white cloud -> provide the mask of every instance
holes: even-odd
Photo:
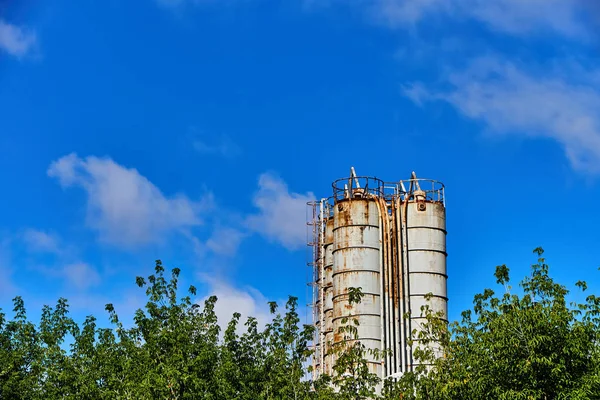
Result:
[[[63,267],[60,273],[73,287],[79,290],[83,290],[91,286],[94,286],[100,283],[100,276],[96,270],[88,264],[83,262],[78,262],[69,264]]]
[[[563,35],[571,37],[581,37],[587,34],[578,14],[581,9],[575,0],[498,0],[494,1],[484,0],[471,0],[469,4],[462,3],[462,12],[489,25],[492,29],[512,34],[530,33],[536,30],[551,30]]]
[[[100,284],[102,280],[101,276],[97,269],[90,264],[74,259],[63,258],[52,265],[45,265],[36,263],[27,267],[31,270],[46,277],[59,280],[63,283],[62,288],[64,292],[60,293],[70,298],[71,294],[86,293],[86,289]]]
[[[25,230],[22,234],[22,238],[29,250],[38,252],[57,253],[61,253],[60,244],[60,240],[57,235],[39,230],[30,228]]]
[[[0,300],[7,300],[17,294],[18,289],[13,282],[12,276],[14,272],[11,248],[12,240],[2,233],[0,233]]]
[[[165,235],[174,231],[183,231],[201,223],[200,214],[210,207],[212,200],[211,195],[200,201],[193,201],[181,194],[167,197],[151,182],[135,169],[122,166],[107,158],[88,157],[83,159],[73,153],[54,161],[48,169],[48,175],[58,179],[62,187],[78,186],[84,189],[88,195],[87,206],[87,221],[90,227],[98,231],[102,240],[112,244],[126,247],[162,241]]]
[[[442,100],[451,104],[467,117],[482,121],[486,124],[491,133],[510,133],[556,140],[562,145],[568,158],[575,170],[591,173],[600,173],[600,90],[592,84],[598,72],[582,72],[580,69],[577,83],[568,78],[569,71],[528,72],[509,62],[504,62],[492,57],[485,57],[474,60],[467,69],[454,71],[447,76],[451,89],[444,90],[429,88],[420,83],[407,88],[404,93],[417,103],[429,100]]]
[[[205,244],[206,248],[216,254],[219,255],[231,257],[236,255],[239,246],[246,234],[238,229],[227,227],[218,227],[213,232]]]
[[[9,54],[18,57],[22,57],[28,54],[34,47],[37,41],[35,33],[30,31],[8,23],[0,19],[0,48]]]
[[[379,17],[385,22],[392,26],[399,26],[412,25],[420,21],[428,14],[435,13],[448,12],[452,10],[452,0],[377,0],[372,3],[375,13]]]
[[[30,228],[25,230],[21,233],[20,237],[29,252],[40,253],[50,253],[59,256],[58,261],[52,266],[42,266],[38,265],[33,268],[45,275],[62,279],[66,281],[68,287],[74,288],[79,291],[84,290],[92,286],[99,284],[101,280],[100,275],[97,270],[90,265],[84,262],[78,261],[73,247],[65,244],[57,234],[45,232],[37,229]]]
[[[209,296],[213,295],[217,296],[217,302],[215,306],[215,312],[218,318],[218,322],[222,329],[225,329],[232,318],[234,312],[241,313],[240,324],[237,331],[242,333],[245,329],[243,325],[249,316],[257,319],[259,327],[262,327],[272,319],[269,308],[268,301],[259,291],[253,288],[249,287],[242,289],[236,288],[223,281],[204,276],[200,278],[210,285]],[[202,305],[208,296],[199,303]]]
[[[202,139],[196,138],[191,142],[195,150],[204,155],[218,155],[227,158],[233,158],[239,156],[243,150],[227,135],[211,135],[210,137],[206,137]]]
[[[485,24],[493,30],[516,35],[531,33],[535,31],[552,31],[565,36],[576,38],[589,36],[588,30],[581,18],[582,11],[590,9],[586,0],[364,0],[352,2],[366,8],[381,22],[393,27],[405,27],[415,25],[428,17],[437,16],[448,17],[458,20],[471,19]]]
[[[312,200],[316,197],[311,193],[302,194],[290,192],[285,182],[272,174],[264,173],[259,178],[259,188],[253,199],[253,203],[260,210],[257,214],[247,217],[247,224],[250,229],[263,235],[270,240],[277,242],[289,249],[296,249],[306,245],[306,218],[307,202]]]

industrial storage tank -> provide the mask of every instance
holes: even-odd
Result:
[[[333,258],[333,315],[334,345],[342,342],[348,339],[338,330],[346,324],[353,323],[344,320],[349,318],[357,320],[357,339],[369,350],[381,350],[381,336],[380,240],[379,223],[380,217],[376,200],[368,195],[368,192],[356,188],[340,197],[336,197],[334,207],[334,222],[333,233],[334,237]],[[349,304],[349,288],[361,288],[363,296],[359,304]],[[370,371],[381,376],[381,362],[371,355],[367,355]]]
[[[446,212],[444,202],[444,186],[440,182],[426,179],[417,179],[413,174],[413,179],[403,182],[402,186],[410,188],[404,195],[400,209],[404,228],[403,237],[406,244],[404,263],[405,275],[410,315],[408,331],[415,342],[413,349],[419,345],[418,333],[426,321],[421,308],[427,305],[435,315],[440,314],[442,319],[447,321],[447,299],[446,234]],[[410,364],[412,370],[419,363],[412,357]]]
[[[333,197],[312,203],[312,219],[308,224],[312,230],[312,258],[310,264],[313,268],[313,317],[315,328],[313,365],[315,378],[323,374],[332,374],[336,358],[332,346],[339,350],[357,341],[366,347],[369,370],[381,378],[394,377],[413,370],[419,363],[414,356],[414,350],[420,345],[418,336],[425,319],[421,314],[425,305],[447,322],[446,218],[444,185],[437,181],[417,178],[413,171],[411,179],[387,183],[372,177],[358,177],[352,167],[350,177],[333,182]],[[360,288],[363,295],[359,304],[349,304],[349,288]],[[356,337],[350,337],[341,329],[346,325],[356,326]],[[437,345],[429,343],[430,348],[439,356]]]

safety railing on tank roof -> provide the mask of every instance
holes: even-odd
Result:
[[[415,179],[401,180],[396,184],[398,192],[402,197],[404,199],[411,199],[414,195],[416,191],[424,192],[427,201],[438,202],[445,204],[445,187],[443,183],[436,180],[420,178]]]
[[[333,189],[333,201],[336,202],[347,199],[354,198],[366,198],[372,196],[383,196],[384,192],[384,182],[378,178],[370,177],[353,176],[351,177],[335,180],[332,185]]]

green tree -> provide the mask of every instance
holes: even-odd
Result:
[[[271,302],[272,319],[262,328],[255,318],[249,317],[241,327],[240,313],[234,313],[226,329],[221,333],[215,312],[216,297],[209,297],[202,306],[195,301],[196,290],[192,285],[184,297],[178,298],[179,269],[174,268],[168,280],[161,262],[157,260],[153,274],[146,278],[137,277],[136,283],[144,289],[148,300],[144,308],[136,311],[132,327],[125,328],[112,304],[105,306],[113,328],[99,328],[93,316],[88,316],[80,326],[70,318],[67,300],[61,298],[54,307],[44,306],[39,324],[29,322],[23,300],[19,297],[14,299],[14,317],[9,321],[0,309],[0,399],[162,399],[259,400],[292,399],[296,400],[355,399],[596,399],[600,390],[600,298],[590,294],[583,303],[567,303],[567,289],[552,279],[541,249],[536,249],[539,258],[530,275],[520,283],[519,294],[513,293],[507,266],[497,267],[495,276],[503,291],[498,295],[489,288],[475,296],[473,309],[464,312],[462,320],[449,325],[426,305],[421,311],[428,323],[414,333],[421,344],[413,354],[422,364],[396,381],[385,380],[381,396],[374,394],[380,379],[369,371],[367,358],[382,357],[365,349],[358,339],[357,320],[347,317],[337,333],[344,339],[332,347],[336,358],[332,376],[323,376],[314,382],[310,381],[306,364],[311,352],[312,327],[300,325],[296,298],[290,297],[282,314],[276,304]],[[350,288],[348,295],[350,306],[362,300],[361,288]],[[581,290],[587,290],[586,282],[577,282]]]
[[[388,398],[439,399],[592,399],[600,398],[600,299],[592,294],[582,303],[567,303],[568,290],[550,277],[542,248],[534,250],[539,259],[531,268],[531,275],[520,282],[521,294],[513,294],[507,266],[496,267],[496,281],[504,290],[499,296],[490,288],[475,296],[473,309],[462,312],[462,321],[453,323],[447,328],[439,322],[439,317],[426,308],[422,310],[428,321],[426,329],[419,334],[426,343],[434,343],[442,347],[443,357],[435,358],[433,353],[426,351],[416,355],[421,362],[433,364],[434,368],[430,371],[423,367],[412,373],[405,374],[397,383],[388,383],[387,394]],[[586,282],[579,282],[578,286],[585,291]]]

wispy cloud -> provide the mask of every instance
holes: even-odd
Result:
[[[242,152],[242,148],[227,135],[201,135],[197,135],[192,141],[193,148],[198,152],[205,155],[215,155],[227,158],[233,158],[239,156]]]
[[[592,7],[588,0],[492,0],[374,0],[372,1],[358,1],[353,3],[367,8],[371,14],[380,22],[395,28],[413,26],[430,17],[443,17],[458,20],[473,20],[483,23],[493,30],[514,35],[519,35],[543,32],[552,32],[573,38],[589,37],[590,33],[588,28],[581,18],[581,14]]]
[[[83,262],[77,262],[75,263],[67,264],[60,270],[60,274],[73,286],[79,290],[83,290],[100,283],[100,274],[90,265]]]
[[[28,267],[37,273],[50,278],[59,279],[63,284],[69,294],[76,293],[87,293],[87,289],[98,285],[103,281],[99,271],[92,265],[88,263],[80,261],[74,261],[72,262],[66,261],[70,258],[62,258],[52,265],[37,265]]]
[[[231,257],[235,256],[242,241],[247,234],[243,231],[237,228],[227,227],[217,227],[213,232],[206,242],[205,245],[207,249],[216,254],[222,256]]]
[[[23,241],[30,251],[38,252],[59,253],[62,251],[58,235],[40,230],[31,228],[29,228],[23,231],[22,236]]]
[[[10,24],[1,19],[0,20],[0,49],[13,56],[18,57],[23,57],[29,54],[35,46],[37,42],[37,37],[35,32],[29,30],[15,25]]]
[[[600,71],[585,71],[578,69],[577,74],[579,78],[576,82],[568,77],[572,75],[569,71],[529,71],[524,66],[504,61],[497,57],[482,57],[473,61],[468,68],[453,71],[443,80],[449,84],[449,88],[445,89],[421,83],[416,83],[406,87],[403,93],[418,104],[434,100],[446,101],[467,117],[482,121],[491,133],[509,133],[556,140],[562,145],[568,158],[574,169],[584,172],[598,174],[600,171],[600,90],[594,84]]]
[[[25,266],[33,261],[34,266],[26,266],[46,276],[54,278],[58,278],[65,282],[67,287],[75,289],[77,291],[83,291],[90,287],[98,285],[101,281],[101,277],[99,271],[93,266],[80,260],[76,248],[72,244],[68,244],[56,233],[32,228],[28,228],[16,236],[26,248],[27,260]],[[21,259],[21,266],[23,267],[23,259]],[[46,257],[52,254],[52,258]],[[14,240],[13,245],[18,242]]]
[[[315,198],[314,194],[309,192],[305,194],[290,192],[287,185],[281,178],[269,173],[264,173],[259,177],[258,188],[253,200],[254,205],[258,208],[259,212],[247,218],[247,224],[250,229],[261,234],[271,241],[277,242],[291,250],[297,249],[304,245],[306,240],[306,216],[307,202]]]
[[[225,214],[236,216],[224,221],[222,216],[217,216],[210,235],[205,241],[196,237],[192,238],[195,248],[196,255],[203,260],[205,266],[215,264],[221,265],[229,262],[235,257],[242,242],[253,233],[259,234],[270,242],[281,245],[289,250],[295,250],[306,245],[306,220],[307,202],[313,200],[315,196],[311,192],[304,194],[290,191],[286,182],[279,177],[271,173],[264,173],[259,176],[257,190],[252,199],[257,211],[245,214],[229,211]]]
[[[182,194],[167,197],[151,182],[134,169],[125,167],[108,158],[89,157],[80,159],[74,152],[55,161],[48,168],[48,175],[57,179],[63,187],[77,186],[83,188],[87,194],[87,224],[100,234],[100,239],[117,246],[127,247],[164,241],[166,235],[172,232],[185,230],[203,223],[201,216],[212,204],[212,195],[208,196],[195,202]]]
[[[493,47],[493,43],[478,42],[452,31],[455,42],[462,43],[462,49],[453,46],[445,51],[443,46],[435,44],[435,40],[418,37],[419,47],[428,49],[429,62],[433,61],[442,72],[435,81],[417,81],[403,87],[403,94],[421,107],[432,101],[444,101],[452,105],[464,116],[482,122],[487,132],[549,139],[560,143],[573,169],[585,173],[600,174],[600,118],[597,112],[600,102],[599,70],[587,70],[572,59],[590,60],[590,54],[576,52],[591,44],[595,37],[600,19],[600,7],[598,2],[589,0],[402,0],[359,0],[350,4],[368,9],[370,15],[385,26],[399,29],[426,28],[431,21],[442,25],[473,20],[488,30],[504,36],[511,36],[525,44],[535,36],[536,42],[560,43],[565,46],[574,43],[571,59],[561,58],[558,50],[551,60],[545,59],[548,55],[531,50],[528,57],[540,63],[540,67],[512,59],[514,53],[505,50],[492,56],[477,55],[477,50]],[[524,46],[519,55],[526,57],[528,46]]]
[[[14,270],[12,252],[12,241],[10,237],[0,233],[0,300],[6,300],[17,294],[17,288],[13,281],[13,274]]]

